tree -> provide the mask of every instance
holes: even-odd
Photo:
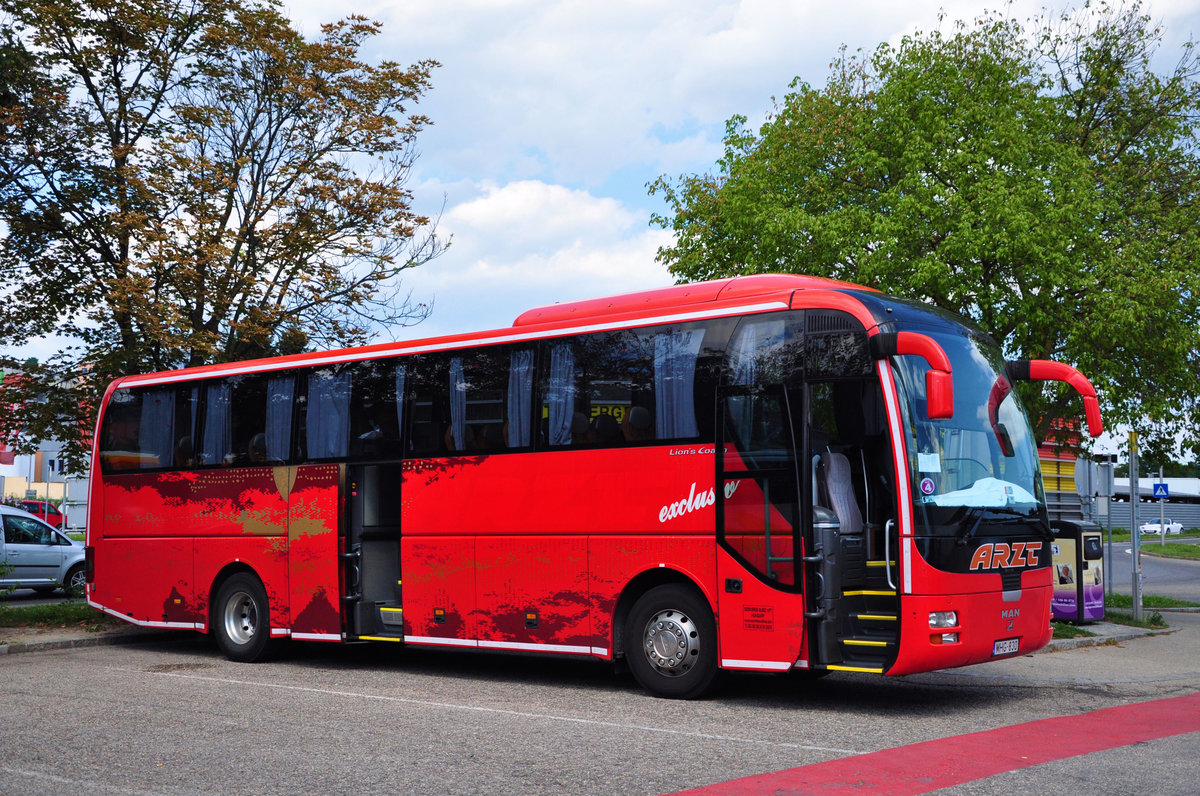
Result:
[[[326,26],[315,40],[304,39],[282,14],[277,0],[93,0],[82,3],[0,0],[9,21],[0,39],[0,219],[0,283],[8,310],[0,320],[0,344],[16,344],[50,332],[66,337],[72,344],[37,367],[24,369],[21,389],[0,396],[0,402],[20,408],[0,419],[0,433],[25,445],[43,435],[71,441],[72,465],[80,465],[98,393],[115,376],[362,342],[377,324],[414,322],[428,313],[401,292],[401,272],[428,262],[444,248],[430,220],[414,212],[406,182],[416,155],[415,139],[428,120],[411,109],[429,87],[434,62],[367,64],[359,54],[380,25],[357,15]]]
[[[1200,105],[1197,61],[1189,42],[1171,73],[1158,75],[1151,66],[1163,36],[1136,4],[1114,10],[1105,4],[1024,25],[999,13],[955,25],[950,33],[919,33],[865,55],[841,52],[823,89],[796,80],[756,134],[739,115],[727,123],[724,154],[715,173],[658,179],[650,190],[664,195],[670,212],[653,220],[677,235],[658,255],[681,281],[766,271],[800,272],[839,278],[918,298],[969,316],[1000,342],[1009,358],[1054,358],[1072,363],[1089,376],[1102,396],[1108,425],[1126,424],[1142,430],[1143,457],[1172,448],[1182,434],[1194,451],[1200,442],[1196,411],[1200,397],[1200,297],[1197,122]],[[1032,387],[1025,393],[1040,438],[1045,438],[1055,418],[1079,414],[1070,391]]]

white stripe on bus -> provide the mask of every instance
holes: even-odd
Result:
[[[791,669],[794,664],[790,662],[766,661],[745,660],[731,659],[722,659],[721,663],[722,667],[729,668],[755,669],[760,670],[783,671]]]
[[[494,344],[529,341],[596,332],[712,318],[725,317],[788,309],[789,305],[783,302],[774,301],[764,303],[592,324],[575,327],[548,329],[532,332],[500,330],[495,335],[474,339],[410,345],[399,343],[372,351],[354,350],[297,361],[280,362],[269,361],[250,366],[236,367],[207,366],[221,369],[197,373],[193,371],[129,377],[121,381],[120,388],[157,385],[189,380],[302,368],[407,355],[460,349],[464,350]]]

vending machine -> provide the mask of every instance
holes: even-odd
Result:
[[[1052,599],[1052,618],[1081,623],[1104,619],[1104,566],[1101,528],[1093,523],[1063,520],[1052,522],[1055,538],[1052,544],[1054,575],[1054,591]]]

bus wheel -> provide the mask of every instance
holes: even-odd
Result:
[[[264,659],[270,640],[270,619],[268,602],[265,590],[258,578],[248,573],[238,573],[225,580],[218,590],[214,606],[213,629],[216,641],[222,652],[231,660],[243,662],[252,662]]]
[[[679,584],[667,584],[650,589],[635,602],[628,617],[624,637],[629,668],[639,683],[653,695],[666,698],[689,699],[700,697],[712,687],[717,675],[716,628],[712,613],[707,604],[695,590]]]

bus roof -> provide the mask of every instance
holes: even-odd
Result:
[[[218,364],[165,372],[127,376],[116,380],[120,387],[140,386],[242,373],[268,372],[293,367],[316,366],[387,356],[536,339],[564,331],[582,332],[661,322],[677,316],[697,318],[736,312],[738,308],[754,311],[787,308],[793,292],[807,290],[850,290],[878,292],[873,289],[837,280],[801,275],[777,274],[759,274],[695,283],[535,308],[522,313],[510,328],[457,334],[447,336],[376,344],[359,347]]]
[[[812,276],[784,274],[757,274],[675,286],[534,308],[523,313],[514,321],[514,327],[550,323],[577,322],[583,319],[591,321],[604,317],[644,312],[653,312],[709,302],[754,298],[800,290],[833,289],[875,290],[847,282]]]

